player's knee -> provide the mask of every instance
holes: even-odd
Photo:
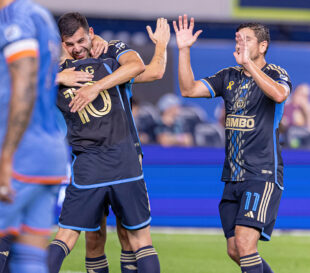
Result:
[[[241,236],[236,236],[235,241],[235,242],[238,254],[239,252],[240,257],[254,253],[257,251],[257,246],[256,241],[254,241],[249,238]]]
[[[228,256],[238,264],[239,264],[239,259],[240,259],[236,248],[230,247],[229,248],[228,246],[227,251]]]
[[[152,242],[150,232],[150,228],[149,226],[142,229],[136,230],[128,230],[127,233],[130,245],[133,251],[136,251],[141,248],[147,246],[152,245]]]
[[[86,246],[87,251],[90,252],[94,252],[98,251],[100,252],[104,251],[105,241],[106,243],[106,238],[105,234],[100,231],[97,231],[93,232],[85,232]]]
[[[131,251],[132,250],[131,247],[128,237],[127,232],[128,231],[123,228],[119,229],[119,227],[117,231],[119,239],[122,249],[123,250],[127,251]]]
[[[69,229],[59,228],[59,229],[55,237],[55,239],[63,241],[67,245],[70,250],[72,250],[80,234],[80,231],[77,231]]]

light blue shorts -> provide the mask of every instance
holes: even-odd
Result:
[[[0,237],[9,234],[17,235],[21,233],[31,233],[39,235],[49,235],[51,227],[54,221],[54,213],[56,197],[59,189],[59,185],[47,185],[24,183],[12,179],[12,187],[15,192],[14,200],[13,203],[8,203],[0,202]]]

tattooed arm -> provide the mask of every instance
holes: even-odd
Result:
[[[12,171],[13,157],[19,143],[29,123],[31,117],[32,111],[36,97],[37,79],[37,71],[38,67],[37,58],[33,57],[24,57],[9,63],[9,67],[11,78],[11,95],[9,112],[8,125],[2,148],[2,152],[0,158],[0,187],[3,189],[7,188],[7,190],[3,190],[0,192],[0,200],[9,202],[12,201],[12,190],[10,186],[11,175]]]

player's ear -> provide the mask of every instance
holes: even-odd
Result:
[[[259,46],[259,50],[261,54],[265,54],[265,53],[267,50],[268,46],[268,42],[267,41],[263,41],[261,42],[260,42]]]
[[[92,41],[94,37],[94,31],[92,27],[89,27],[89,35],[91,39]]]

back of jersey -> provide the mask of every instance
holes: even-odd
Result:
[[[38,61],[38,79],[36,99],[29,125],[19,145],[14,158],[14,174],[16,179],[28,181],[32,177],[37,177],[46,178],[48,182],[50,177],[60,177],[64,175],[66,170],[67,156],[67,149],[64,138],[61,134],[56,121],[56,89],[55,80],[58,70],[58,64],[60,49],[60,42],[57,27],[50,13],[38,5],[28,0],[16,0],[0,11],[0,72],[2,76],[0,80],[1,91],[0,92],[2,114],[0,120],[0,144],[2,143],[6,131],[9,107],[9,100],[11,93],[11,87],[10,74],[8,70],[8,64],[20,58],[29,51],[37,51]]]

